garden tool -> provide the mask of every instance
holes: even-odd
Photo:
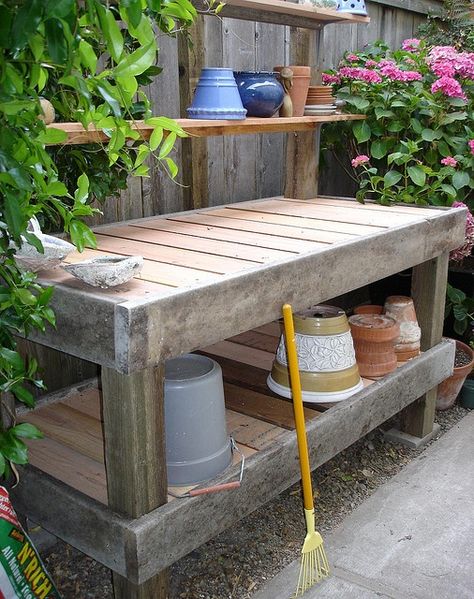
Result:
[[[293,597],[299,597],[310,587],[329,575],[329,565],[323,545],[323,540],[319,532],[315,530],[314,506],[310,467],[305,424],[302,396],[292,310],[290,304],[284,304],[283,309],[283,314],[286,345],[294,412],[300,464],[302,478],[303,498],[307,532],[302,550],[302,559],[296,591]]]

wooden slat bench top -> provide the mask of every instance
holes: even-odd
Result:
[[[461,244],[464,236],[465,210],[403,206],[387,207],[374,204],[361,205],[351,200],[324,197],[301,201],[277,197],[103,226],[96,229],[98,249],[70,255],[70,263],[104,255],[142,255],[146,261],[141,275],[126,285],[106,290],[89,287],[60,269],[42,274],[42,282],[56,286],[53,303],[57,313],[58,327],[35,340],[128,374],[175,355],[199,348],[262,325],[279,316],[282,303],[289,300],[297,310],[325,300],[430,259]]]

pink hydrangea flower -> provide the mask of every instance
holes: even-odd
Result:
[[[346,56],[346,60],[350,62],[357,62],[359,61],[359,57],[357,55],[353,54],[349,54]]]
[[[365,64],[366,69],[367,68],[371,68],[377,66],[378,63],[375,61],[371,59],[368,59]]]
[[[420,40],[416,38],[410,38],[405,40],[404,40],[402,44],[402,48],[403,50],[413,52],[419,50]]]
[[[466,257],[470,256],[474,245],[474,219],[471,213],[468,210],[467,216],[465,232],[465,242],[462,246],[450,252],[450,259],[455,261],[459,261]],[[462,202],[454,202],[452,207],[468,207]]]
[[[369,162],[369,157],[365,155],[359,155],[351,161],[352,168],[356,168],[361,165]]]
[[[340,83],[340,79],[341,78],[336,75],[324,73],[322,75],[322,83],[326,85],[338,84]]]
[[[375,71],[369,69],[358,67],[342,67],[339,71],[339,75],[346,78],[363,81],[367,83],[380,83],[382,79],[379,74]]]
[[[458,163],[456,159],[454,157],[450,156],[446,157],[441,160],[441,164],[445,165],[446,166],[456,167]]]
[[[474,139],[470,140],[469,140],[468,144],[472,155],[474,155]]]
[[[466,100],[467,98],[459,82],[455,79],[451,77],[444,76],[432,83],[431,89],[432,93],[440,92],[446,96],[451,97],[458,97]]]
[[[464,52],[459,52],[451,46],[435,46],[430,52],[427,58],[427,62],[434,73],[440,77],[446,76],[451,77],[458,75],[463,78],[474,79],[474,53]]]
[[[382,67],[380,71],[382,75],[393,81],[409,82],[412,81],[422,80],[422,76],[419,72],[415,71],[404,71],[398,67],[393,63],[387,63]]]
[[[455,65],[453,61],[447,60],[441,59],[443,60],[438,60],[432,63],[431,68],[432,72],[439,77],[453,77],[456,73]]]

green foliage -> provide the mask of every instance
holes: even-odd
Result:
[[[197,13],[189,0],[121,0],[111,3],[101,0],[0,0],[0,393],[8,393],[29,406],[35,405],[30,386],[43,387],[37,375],[38,364],[32,359],[23,359],[17,351],[15,335],[27,336],[32,329],[42,331],[54,322],[54,315],[48,304],[53,289],[43,289],[35,283],[35,275],[21,270],[15,260],[16,247],[29,242],[42,252],[41,241],[27,230],[28,222],[35,215],[44,227],[66,232],[79,250],[95,244],[95,238],[83,220],[98,211],[90,205],[94,198],[102,199],[124,187],[127,175],[148,176],[147,158],[153,155],[173,179],[178,169],[170,155],[175,139],[186,135],[174,120],[152,116],[148,99],[142,88],[162,71],[155,65],[158,55],[155,29],[172,36],[189,28]],[[105,132],[110,141],[107,145],[63,146],[66,136],[61,130],[46,127],[42,118],[40,96],[48,97],[60,121],[79,121],[85,128],[94,127]],[[9,463],[25,463],[28,455],[22,438],[37,438],[40,433],[30,425],[0,426],[0,475],[9,472]],[[132,124],[139,117],[154,127],[151,144],[142,140]]]
[[[360,187],[357,199],[371,198],[383,204],[401,202],[450,206],[456,201],[462,201],[474,209],[474,112],[473,108],[474,86],[474,55],[463,55],[463,67],[451,77],[440,78],[440,71],[449,69],[458,56],[453,48],[449,50],[456,58],[442,59],[433,67],[434,58],[440,50],[430,48],[418,40],[407,40],[406,48],[413,41],[414,49],[391,51],[381,41],[361,52],[347,56],[330,76],[336,83],[337,96],[347,102],[346,111],[366,115],[366,120],[334,124],[323,129],[323,147],[340,156],[346,153],[351,160],[363,154],[371,159],[352,172]],[[436,89],[447,80],[452,89]]]
[[[454,320],[454,329],[457,334],[461,336],[465,334],[468,327],[472,327],[474,320],[474,298],[467,297],[463,291],[448,284],[447,289],[445,316],[446,318],[452,313]]]
[[[450,45],[454,46],[460,50],[474,52],[474,23],[472,15],[474,8],[473,4],[471,0],[444,0],[441,8],[432,12],[428,15],[426,23],[423,23],[418,29],[418,35],[426,39],[428,44],[433,46],[440,45]]]

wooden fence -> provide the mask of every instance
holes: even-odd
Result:
[[[284,133],[226,138],[216,138],[188,141],[177,146],[175,157],[180,169],[179,179],[182,185],[171,182],[156,163],[151,165],[151,177],[147,179],[130,179],[128,188],[119,198],[109,199],[103,207],[102,222],[112,222],[209,205],[209,206],[269,196],[282,193],[284,173]],[[193,30],[194,48],[190,52],[182,41],[161,35],[159,39],[159,65],[164,67],[163,72],[148,90],[152,100],[154,113],[173,117],[186,116],[185,109],[189,102],[201,66],[228,66],[238,70],[268,70],[279,64],[289,63],[290,36],[296,35],[296,30],[285,26],[223,18],[201,17]],[[394,48],[404,39],[415,35],[418,26],[424,19],[428,11],[441,5],[438,0],[373,0],[367,4],[371,20],[370,25],[328,25],[324,31],[324,43],[320,45],[322,54],[314,58],[325,69],[336,65],[346,50],[354,51],[377,39],[383,39]],[[321,175],[322,191],[330,193],[343,193],[346,183],[342,183],[337,170],[332,168]]]

